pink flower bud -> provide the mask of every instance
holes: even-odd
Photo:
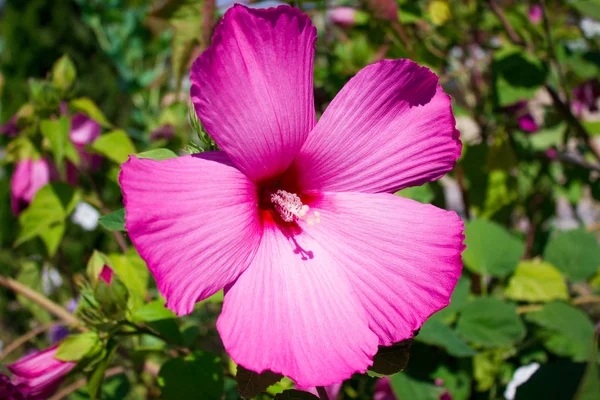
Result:
[[[77,364],[73,362],[64,362],[55,358],[57,347],[56,345],[43,351],[26,356],[14,363],[7,366],[12,373],[11,389],[22,395],[26,398],[39,399],[44,399],[52,395],[58,388],[63,378]],[[9,383],[3,382],[6,386]]]

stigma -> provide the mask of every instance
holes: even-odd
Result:
[[[309,226],[320,222],[320,214],[317,210],[310,215],[310,207],[302,203],[302,201],[298,195],[280,189],[270,194],[270,200],[273,205],[273,207],[278,213],[283,221],[288,222],[296,222],[299,220],[305,220]]]

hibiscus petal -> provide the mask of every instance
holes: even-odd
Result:
[[[155,278],[158,288],[167,301],[167,306],[180,315],[191,313],[196,302],[210,296],[235,279],[248,265],[258,247],[261,235],[256,188],[250,180],[232,165],[223,153],[215,152],[157,161],[132,157],[122,165],[120,180],[123,192],[126,211],[126,228],[133,242]]]
[[[17,162],[11,181],[11,206],[14,214],[16,215],[32,201],[37,191],[50,182],[52,175],[51,165],[44,159],[34,160],[28,159]]]
[[[195,61],[191,71],[191,96],[197,113],[204,127],[220,147],[243,172],[255,182],[272,177],[286,170],[301,147],[315,123],[315,115],[313,93],[313,61],[316,30],[307,16],[297,9],[287,6],[262,10],[236,5],[227,11],[215,32],[211,46]]]
[[[21,378],[35,378],[47,373],[59,367],[64,364],[75,364],[71,363],[66,363],[55,358],[55,356],[58,346],[56,345],[42,351],[31,354],[20,359],[16,362],[7,366],[10,371],[15,375]]]
[[[366,67],[350,80],[331,103],[306,141],[293,166],[292,171],[302,190],[378,192],[393,192],[399,189],[437,179],[452,169],[460,154],[461,146],[451,108],[450,98],[443,91],[438,82],[438,77],[428,69],[408,60],[385,60]]]
[[[386,346],[413,336],[413,331],[417,330],[431,314],[447,306],[462,269],[461,253],[464,248],[463,222],[455,213],[389,194],[337,193],[326,193],[312,204],[311,210],[320,212],[320,223],[306,228],[318,243],[327,243],[327,249],[344,268],[352,284],[357,298],[361,301],[369,316],[369,326],[380,338],[379,344]]]
[[[339,382],[349,377],[355,372],[365,372],[377,350],[377,337],[369,329],[366,315],[341,268],[322,247],[326,242],[320,244],[301,232],[283,231],[267,222],[260,247],[255,259],[247,270],[226,290],[222,313],[217,324],[225,348],[234,361],[248,369],[259,373],[267,369],[291,377],[300,387],[323,386]]]

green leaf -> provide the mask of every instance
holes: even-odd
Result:
[[[64,361],[78,361],[82,359],[92,352],[101,342],[96,332],[94,331],[89,331],[67,337],[59,346],[55,355],[55,358]]]
[[[38,191],[29,207],[19,216],[19,221],[21,229],[15,243],[15,247],[37,236],[43,240],[50,256],[54,255],[62,238],[65,228],[65,220],[72,211],[80,199],[80,195],[70,185],[62,183],[52,183],[45,186]]]
[[[508,298],[519,301],[538,302],[545,302],[560,299],[568,299],[568,289],[564,278],[560,272],[551,264],[545,262],[533,261],[522,261],[517,267],[515,273],[510,279],[505,294]]]
[[[65,91],[69,90],[73,85],[75,81],[76,77],[76,70],[72,62],[68,56],[64,54],[54,65],[52,71],[52,82],[56,88]]]
[[[526,136],[529,141],[531,145],[533,150],[538,151],[545,151],[551,147],[557,147],[562,144],[566,125],[562,123],[549,128],[545,128],[540,130],[534,134]]]
[[[158,382],[162,390],[162,395],[165,400],[196,399],[215,400],[220,400],[223,393],[223,369],[220,364],[220,359],[216,356],[207,352],[195,352],[183,358],[182,357],[171,359],[164,363],[161,368],[158,377]]]
[[[588,232],[584,229],[576,229],[578,230],[564,231],[560,232],[548,242],[544,250],[544,259],[555,266],[568,278],[575,282],[579,282],[587,279],[594,275],[594,274],[600,266],[600,248],[594,234]]]
[[[136,310],[131,318],[136,322],[141,322],[143,323],[169,341],[169,342],[182,345],[184,343],[184,339],[180,331],[176,321],[176,314],[164,306],[164,300],[158,300],[147,304],[146,304]]]
[[[105,358],[96,366],[94,370],[91,374],[88,380],[88,392],[91,400],[95,400],[99,398],[99,393],[102,386],[102,382],[104,381],[104,375],[118,347],[117,342],[109,342],[108,347]]]
[[[286,390],[281,393],[277,394],[275,397],[276,400],[319,400],[319,398],[309,392],[290,389],[292,390]]]
[[[134,154],[136,151],[133,143],[125,131],[121,130],[115,130],[101,136],[92,143],[91,148],[95,151],[103,155],[109,159],[119,164],[120,164],[128,160],[129,155]]]
[[[527,314],[525,318],[529,321],[547,329],[553,333],[545,342],[545,346],[552,352],[559,355],[571,357],[574,361],[585,361],[590,357],[593,336],[594,332],[594,325],[588,316],[582,310],[563,302],[555,301],[550,303],[545,304],[541,311],[533,312]]]
[[[465,239],[466,249],[463,254],[463,259],[466,267],[473,272],[489,275],[496,277],[505,277],[515,270],[520,259],[524,252],[524,246],[523,242],[512,235],[503,227],[493,222],[479,219],[470,221],[465,225]]]
[[[456,327],[458,334],[471,342],[484,347],[498,347],[509,346],[522,338],[525,334],[525,327],[518,315],[515,306],[495,298],[488,298],[482,297],[474,300],[463,307]]]
[[[175,158],[179,156],[171,150],[164,148],[158,148],[160,149],[155,149],[140,153],[135,156],[141,158],[156,160],[158,161],[166,159]]]
[[[420,330],[416,340],[432,345],[442,347],[451,355],[457,357],[469,357],[475,355],[476,353],[466,342],[461,339],[455,331],[440,321],[435,319],[431,319],[426,321]]]
[[[494,87],[497,100],[500,106],[507,106],[522,100],[526,100],[532,98],[541,86],[545,83],[548,70],[541,60],[522,49],[514,47],[505,47],[495,53],[491,68],[494,81]]]
[[[62,175],[64,176],[65,166],[64,160],[67,152],[77,154],[72,143],[69,139],[70,125],[70,120],[66,117],[62,117],[55,120],[43,120],[40,124],[40,130],[43,136],[49,140],[55,164]]]
[[[163,301],[157,300],[150,303],[144,305],[136,310],[131,318],[135,321],[142,322],[149,322],[161,320],[168,319],[176,318],[176,314],[172,311],[166,308]]]
[[[477,383],[477,391],[484,392],[488,390],[493,386],[500,371],[500,369],[503,359],[504,349],[494,349],[479,353],[473,358],[473,375]]]
[[[417,380],[404,373],[400,373],[394,375],[389,378],[394,394],[400,399],[423,400],[438,400],[443,392],[443,388],[435,386],[434,384]]]
[[[146,264],[132,248],[127,254],[112,253],[108,256],[113,269],[130,292],[130,308],[137,309],[144,303],[149,275]]]
[[[397,192],[394,194],[396,195],[411,199],[425,204],[430,203],[434,199],[435,195],[428,182],[426,184],[419,186],[415,186],[404,189]]]
[[[260,374],[246,369],[238,364],[236,376],[237,386],[237,390],[242,397],[249,399],[256,397],[260,393],[266,391],[268,387],[278,382],[282,379],[282,375],[271,372],[267,370]]]
[[[125,209],[121,207],[121,209],[114,211],[99,218],[98,221],[102,227],[109,231],[126,231],[125,226]]]
[[[600,392],[600,373],[597,360],[598,360],[598,337],[600,334],[600,327],[595,332],[592,346],[592,350],[584,375],[577,391],[577,394],[574,400],[596,400]]]
[[[467,302],[470,291],[471,282],[469,278],[462,276],[459,280],[453,292],[449,305],[443,309],[434,314],[431,318],[445,323],[451,323],[455,321],[457,314]]]
[[[36,160],[40,158],[40,155],[34,144],[24,135],[22,135],[15,138],[7,145],[6,150],[7,154],[5,159],[10,162],[15,162],[26,159],[34,159]]]
[[[72,109],[77,112],[81,112],[97,122],[106,128],[111,128],[112,125],[107,119],[102,112],[92,100],[85,97],[72,100],[69,104]]]
[[[381,375],[391,375],[403,370],[407,366],[410,356],[410,347],[412,343],[412,339],[407,339],[389,346],[379,346],[378,350],[373,359],[373,365],[369,369],[369,370]]]
[[[600,1],[596,0],[581,0],[575,1],[570,3],[570,6],[576,9],[580,13],[584,16],[592,18],[600,21]]]

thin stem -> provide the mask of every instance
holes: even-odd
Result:
[[[329,400],[329,397],[324,387],[321,386],[317,386],[316,389],[320,400]]]
[[[546,0],[542,0],[540,4],[542,10],[544,30],[547,38],[549,49],[550,56],[555,65],[558,75],[559,81],[562,87],[566,100],[566,105],[570,108],[570,92],[569,92],[561,65],[556,54],[555,48],[551,33],[546,4]]]
[[[17,293],[22,295],[28,299],[34,302],[46,310],[60,319],[64,320],[67,324],[76,325],[82,324],[79,320],[65,309],[36,291],[11,278],[0,276],[0,285]]]
[[[50,329],[58,323],[54,322],[51,322],[35,327],[30,331],[14,340],[8,345],[0,352],[0,361],[7,357],[8,355],[21,346],[25,343],[29,341],[36,336]]]
[[[584,295],[571,300],[569,304],[576,305],[582,305],[587,304],[600,303],[600,295]],[[538,304],[534,304],[532,305],[526,305],[517,307],[517,313],[522,314],[539,311],[541,310],[543,306]]]
[[[82,387],[86,386],[88,382],[87,378],[80,378],[80,379],[67,386],[48,399],[51,400],[60,400],[65,398]],[[108,369],[105,373],[104,377],[106,378],[120,374],[125,372],[124,367],[115,367]]]
[[[493,13],[495,14],[507,33],[511,41],[515,44],[521,46],[525,46],[525,43],[513,28],[508,20],[504,14],[502,8],[493,0],[487,0],[488,4]]]
[[[584,141],[596,158],[600,161],[600,150],[595,145],[586,129],[581,123],[573,114],[569,106],[563,102],[558,93],[548,85],[544,87],[550,95],[553,101],[553,103],[556,109],[575,130],[575,131]]]

